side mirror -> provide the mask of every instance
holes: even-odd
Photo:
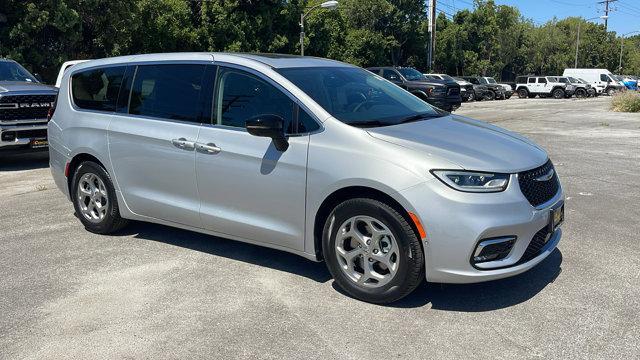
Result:
[[[277,115],[265,114],[263,115],[259,115],[246,121],[246,128],[249,134],[260,137],[268,137],[272,139],[277,150],[283,152],[287,150],[289,146],[289,144],[286,138],[284,130],[284,119]]]
[[[40,74],[39,73],[35,73],[34,76],[35,77],[37,81],[42,83],[43,81],[43,80]]]

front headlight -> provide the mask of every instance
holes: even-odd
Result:
[[[510,174],[476,172],[452,170],[431,170],[433,175],[448,186],[456,190],[466,192],[500,192],[505,190],[508,186]]]

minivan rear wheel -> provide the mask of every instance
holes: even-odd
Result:
[[[412,292],[421,282],[424,277],[424,257],[419,240],[410,224],[398,211],[386,204],[377,200],[365,198],[358,198],[345,201],[336,207],[326,221],[323,232],[323,254],[328,268],[335,280],[336,284],[348,294],[360,300],[373,303],[389,303],[400,299]]]
[[[88,231],[99,234],[107,234],[115,232],[121,229],[128,224],[128,220],[121,218],[114,187],[109,175],[101,165],[91,161],[84,161],[77,167],[72,180],[72,185],[71,194],[77,217],[78,217]]]

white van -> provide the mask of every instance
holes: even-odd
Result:
[[[563,76],[565,77],[569,76],[583,79],[594,87],[599,95],[605,93],[610,95],[623,90],[623,86],[621,86],[610,71],[606,69],[569,69],[564,69]]]

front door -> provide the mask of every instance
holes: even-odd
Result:
[[[254,242],[261,242],[302,251],[304,246],[305,202],[307,150],[309,141],[309,135],[296,136],[297,105],[279,87],[255,73],[239,69],[220,67],[214,99],[213,125],[203,126],[198,138],[198,144],[205,146],[196,152],[196,178],[201,200],[201,217],[205,228],[218,233],[230,235]],[[263,114],[277,115],[285,119],[285,128],[289,134],[289,148],[283,152],[276,149],[271,139],[250,135],[245,129],[245,123],[248,119]]]
[[[206,92],[202,82],[210,65],[202,64],[155,64],[138,66],[134,77],[127,113],[115,115],[109,128],[109,149],[117,183],[128,207],[136,214],[195,227],[202,227],[199,212],[200,205],[195,180],[195,145],[203,119],[207,117],[205,104],[210,102],[211,94]]]

